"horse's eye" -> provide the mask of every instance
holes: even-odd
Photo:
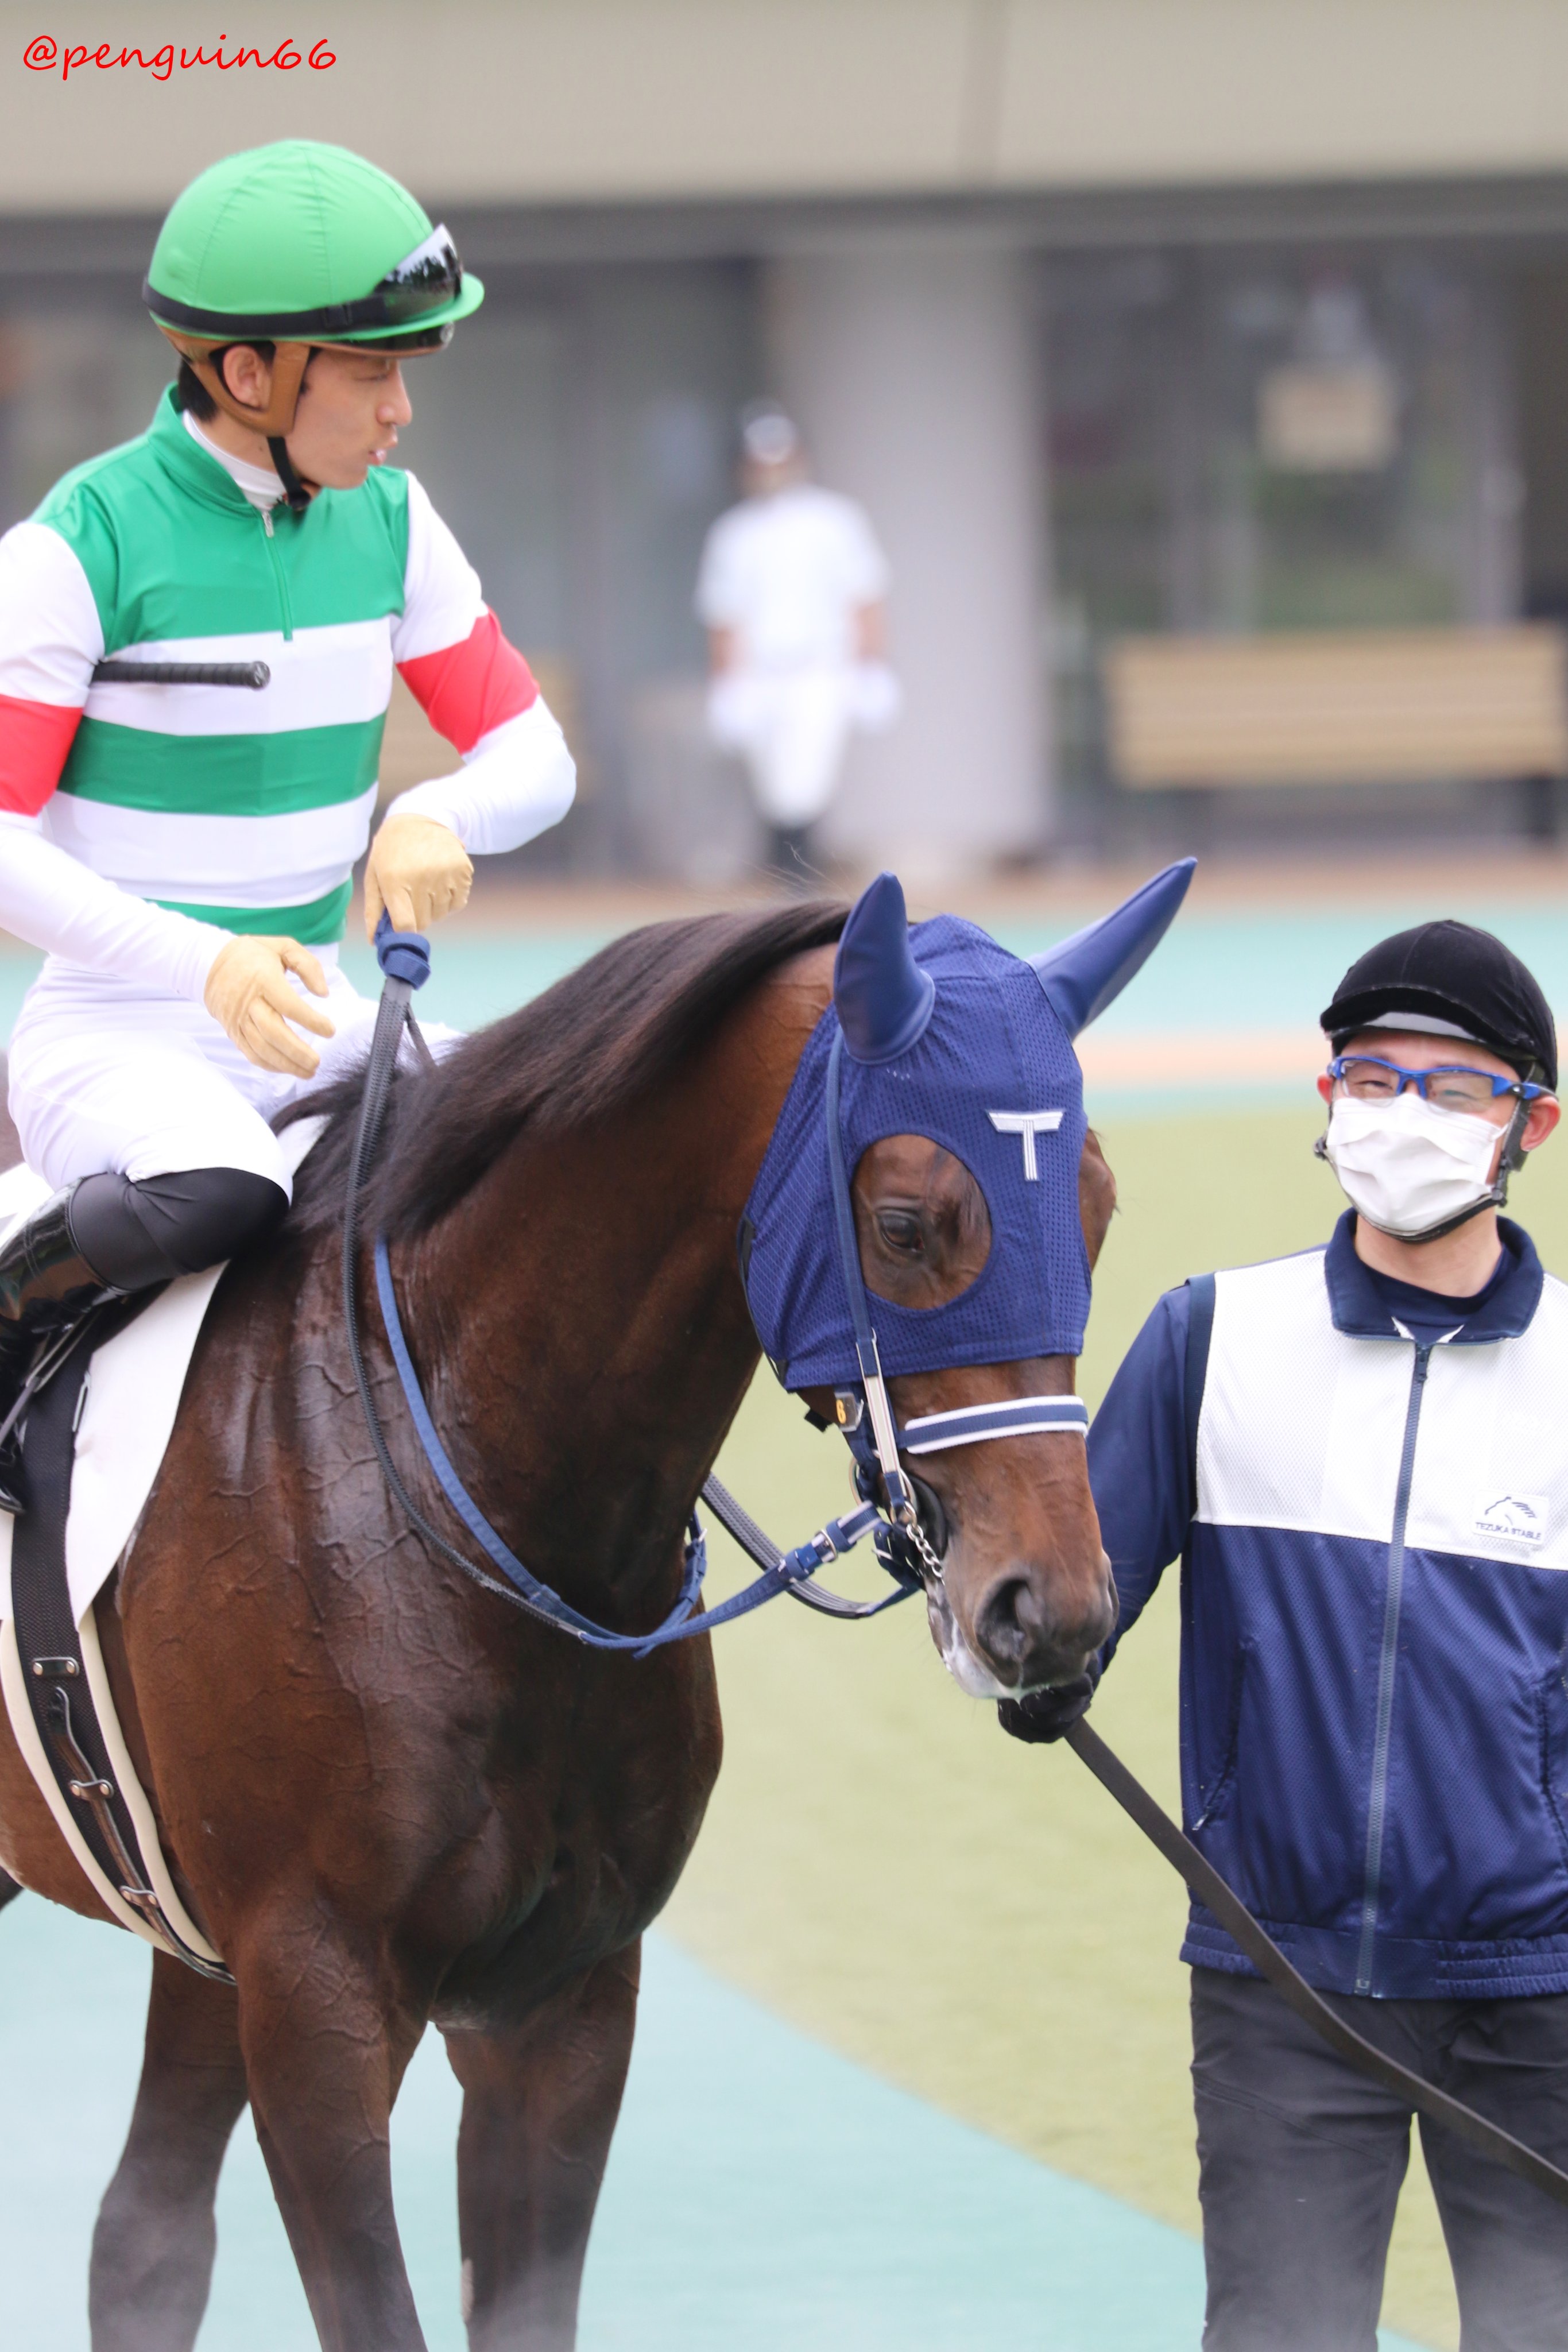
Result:
[[[879,1212],[877,1220],[879,1234],[892,1249],[909,1255],[921,1255],[924,1248],[924,1238],[919,1219],[912,1213],[888,1211]]]

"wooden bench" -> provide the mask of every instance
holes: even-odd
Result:
[[[1525,810],[1530,830],[1551,832],[1557,778],[1568,774],[1568,643],[1553,625],[1528,624],[1491,628],[1296,634],[1236,638],[1176,635],[1121,639],[1103,656],[1108,741],[1113,772],[1120,784],[1138,791],[1451,781],[1533,780]]]

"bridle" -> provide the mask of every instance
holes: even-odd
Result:
[[[385,1235],[375,1236],[372,1252],[376,1295],[409,1416],[428,1465],[449,1505],[498,1573],[479,1564],[436,1529],[410,1496],[390,1450],[363,1358],[358,1308],[359,1212],[405,1030],[426,1068],[435,1065],[412,1011],[412,998],[431,974],[429,942],[422,934],[394,932],[383,912],[374,942],[384,981],[365,1076],[344,1211],[341,1298],[350,1354],[365,1422],[387,1486],[413,1528],[437,1553],[483,1590],[591,1648],[644,1656],[670,1643],[694,1637],[746,1614],[783,1593],[839,1619],[866,1619],[942,1581],[946,1523],[934,1491],[904,1469],[900,1458],[1023,1433],[1087,1433],[1087,1408],[1073,1396],[1011,1398],[919,1416],[900,1429],[886,1389],[860,1261],[841,1129],[839,1077],[843,1039],[836,1036],[827,1067],[826,1103],[835,1234],[855,1343],[859,1381],[835,1391],[836,1422],[852,1452],[858,1505],[787,1551],[774,1542],[716,1476],[705,1480],[700,1497],[762,1573],[742,1591],[709,1609],[697,1606],[706,1570],[706,1537],[695,1508],[688,1522],[679,1591],[665,1619],[647,1633],[624,1633],[597,1623],[532,1573],[495,1528],[457,1475],[435,1427],[404,1336]],[[813,1582],[818,1571],[867,1538],[896,1590],[873,1602],[856,1602]]]
[[[930,1488],[903,1470],[901,1454],[918,1456],[993,1438],[1052,1432],[1088,1433],[1088,1409],[1076,1396],[1035,1396],[1007,1399],[923,1415],[899,1428],[886,1388],[862,1266],[841,1127],[841,1080],[844,1039],[841,1029],[829,1053],[825,1082],[825,1118],[834,1235],[841,1281],[848,1303],[860,1377],[858,1383],[834,1390],[837,1422],[854,1458],[857,1488],[867,1500],[882,1490],[890,1528],[914,1555],[921,1579],[941,1583],[945,1546],[931,1539],[944,1526],[940,1505]]]
[[[420,934],[392,932],[384,913],[375,940],[384,982],[366,1076],[344,1215],[343,1304],[350,1356],[365,1419],[386,1483],[413,1527],[434,1550],[497,1598],[593,1648],[641,1656],[739,1617],[783,1592],[833,1617],[864,1619],[942,1581],[942,1549],[922,1524],[921,1485],[899,1461],[993,1437],[1053,1430],[1087,1433],[1087,1409],[1075,1396],[1009,1399],[922,1416],[899,1428],[888,1396],[861,1266],[838,1110],[841,1031],[831,1049],[827,1076],[828,1132],[835,1234],[856,1346],[859,1381],[834,1391],[838,1423],[853,1454],[860,1506],[784,1554],[715,1477],[705,1481],[701,1497],[763,1572],[745,1590],[710,1610],[697,1610],[706,1544],[695,1509],[689,1523],[679,1596],[663,1623],[645,1635],[618,1633],[588,1619],[532,1575],[504,1542],[459,1481],[435,1431],[402,1334],[384,1235],[373,1244],[376,1289],[408,1410],[427,1460],[450,1504],[507,1580],[492,1576],[441,1535],[410,1499],[387,1444],[362,1359],[357,1309],[358,1211],[404,1029],[427,1068],[434,1062],[412,1014],[411,997],[430,975],[429,942]],[[1084,1721],[1066,1731],[1065,1739],[1291,2007],[1323,2040],[1364,2073],[1563,2205],[1568,2205],[1568,2173],[1364,2040],[1300,1974],[1209,1862]],[[812,1583],[817,1570],[868,1536],[898,1590],[873,1603],[857,1603]]]

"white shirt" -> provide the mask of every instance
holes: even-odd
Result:
[[[719,518],[708,533],[699,573],[695,609],[706,625],[737,632],[738,663],[745,667],[774,671],[856,660],[854,614],[886,593],[889,572],[864,510],[851,499],[812,484],[799,484],[767,496],[746,499]]]
[[[230,454],[205,434],[189,409],[182,412],[185,428],[196,443],[226,471],[251,504],[263,512],[276,505],[284,495],[282,481],[274,470],[265,469]]]

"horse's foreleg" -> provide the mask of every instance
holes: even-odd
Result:
[[[0,1909],[3,1909],[23,1891],[21,1885],[0,1868]]]
[[[319,1914],[308,1909],[260,1938],[247,1938],[233,1963],[240,1988],[240,2032],[257,2135],[324,2352],[426,2352],[393,2215],[390,2158],[390,2115],[401,2079],[423,2031],[423,2018],[398,1997],[383,1948],[360,1952],[337,1937]]]
[[[490,2035],[456,2032],[446,2034],[449,2057],[465,2094],[458,2147],[459,2212],[465,2310],[472,2352],[566,2352],[575,2343],[577,2306],[588,2237],[629,2064],[635,2019],[640,1948],[634,1945],[577,1979],[511,2032]]]
[[[100,2210],[93,2242],[89,2291],[92,2352],[191,2352],[207,2300],[215,2246],[214,2202],[225,2150],[247,2098],[233,1990],[203,1979],[162,1952],[154,1955],[143,2067],[127,2146]]]

